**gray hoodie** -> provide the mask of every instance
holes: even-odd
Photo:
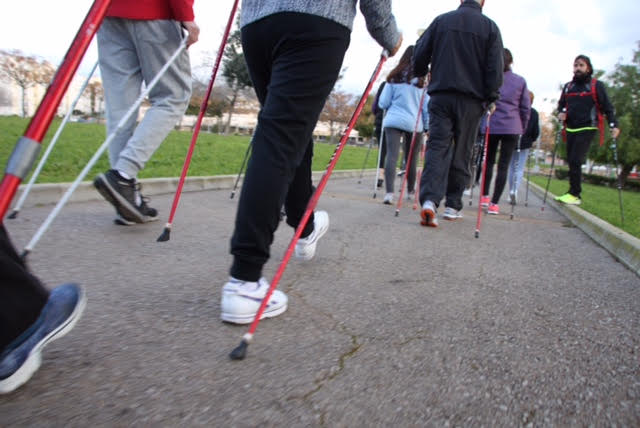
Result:
[[[329,19],[343,25],[351,30],[355,16],[357,0],[242,0],[240,23],[242,27],[272,14],[283,12],[296,12],[314,15]],[[395,47],[399,40],[400,36],[391,8],[391,0],[360,0],[360,9],[365,18],[367,28],[372,37],[384,48],[390,51]]]

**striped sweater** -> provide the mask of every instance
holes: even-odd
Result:
[[[273,14],[283,12],[293,12],[304,13],[319,16],[336,22],[352,30],[358,0],[243,0],[240,21],[241,27]],[[392,50],[396,45],[400,37],[396,22],[391,10],[391,0],[360,0],[360,9],[365,18],[367,28],[372,37],[383,47],[388,50]]]

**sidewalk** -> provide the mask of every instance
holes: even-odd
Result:
[[[420,228],[418,214],[407,203],[396,218],[393,207],[382,205],[382,191],[372,200],[372,177],[358,185],[357,175],[349,178],[332,177],[318,205],[331,215],[330,231],[319,244],[316,259],[307,263],[291,261],[278,287],[290,296],[289,310],[276,319],[261,321],[245,361],[231,361],[228,356],[247,329],[219,322],[220,291],[231,261],[228,251],[237,199],[229,199],[230,189],[184,192],[168,243],[156,243],[168,216],[173,193],[154,195],[151,205],[160,209],[161,221],[127,228],[113,225],[113,209],[102,200],[73,202],[66,206],[29,257],[30,268],[51,286],[71,279],[86,286],[89,300],[84,316],[70,334],[46,348],[42,367],[28,384],[11,395],[0,396],[0,426],[44,425],[63,426],[148,425],[175,426],[570,426],[637,426],[640,422],[640,279],[552,207],[540,212],[541,200],[530,193],[528,207],[516,206],[516,219],[508,220],[509,204],[502,202],[502,216],[484,216],[479,240],[474,238],[476,206],[464,210],[465,218],[454,223],[441,220],[439,229]],[[17,219],[4,221],[18,249],[22,250],[53,205],[26,207]],[[278,230],[265,275],[270,281],[291,237],[291,229],[284,224]]]

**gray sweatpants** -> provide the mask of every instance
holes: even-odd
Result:
[[[118,18],[105,18],[98,33],[98,47],[100,68],[105,97],[107,130],[108,135],[114,131],[122,118],[139,97],[144,83],[150,82],[178,48],[182,38],[182,30],[179,22],[172,20],[134,20]],[[111,142],[109,147],[110,166],[135,178],[185,112],[191,93],[191,75],[189,55],[184,49],[150,92],[148,96],[151,106],[137,127],[136,123],[138,112],[136,111]]]

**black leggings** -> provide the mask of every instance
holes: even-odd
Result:
[[[570,188],[569,193],[579,198],[581,193],[582,169],[582,165],[585,161],[590,145],[596,132],[595,130],[586,130],[588,131],[572,132],[567,132],[567,159],[569,166],[569,176]]]
[[[519,136],[514,134],[495,134],[489,136],[489,143],[487,151],[487,160],[485,184],[483,190],[483,195],[488,195],[498,148],[500,145],[500,155],[498,163],[497,174],[495,182],[493,195],[491,199],[491,203],[498,204],[506,183],[511,158],[518,142]]]

